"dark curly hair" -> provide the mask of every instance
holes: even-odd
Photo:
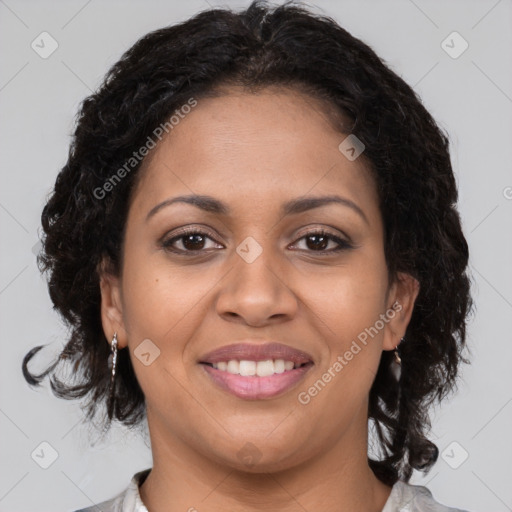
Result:
[[[103,331],[100,312],[99,266],[104,257],[115,275],[121,268],[125,224],[133,190],[146,160],[139,162],[102,197],[96,192],[129,160],[155,130],[188,101],[211,95],[223,85],[237,85],[251,91],[270,86],[288,86],[328,103],[330,109],[351,121],[350,130],[339,130],[356,135],[367,147],[362,155],[376,182],[385,232],[385,256],[391,278],[404,271],[420,282],[420,290],[401,350],[402,370],[399,379],[392,370],[392,352],[384,351],[370,392],[368,415],[378,438],[379,456],[368,462],[379,479],[390,486],[399,478],[408,481],[414,469],[428,471],[438,457],[437,447],[426,437],[430,427],[428,407],[455,389],[460,362],[466,363],[466,322],[472,306],[467,268],[468,250],[456,205],[458,194],[449,156],[449,140],[423,105],[418,95],[367,46],[330,19],[289,2],[276,7],[257,1],[241,12],[219,9],[207,10],[182,23],[151,32],[134,44],[109,71],[99,89],[82,102],[68,156],[42,213],[43,248],[38,258],[39,270],[48,274],[49,297],[70,328],[70,337],[57,359],[42,373],[35,375],[28,370],[28,362],[43,346],[34,347],[23,359],[22,370],[30,385],[38,385],[48,375],[53,393],[65,399],[86,398],[87,420],[94,418],[99,407],[107,404],[106,426],[116,420],[133,427],[145,419],[145,401],[126,349],[120,350],[114,400],[108,403],[110,373],[106,363],[110,350]],[[72,382],[57,378],[59,367],[72,368]]]

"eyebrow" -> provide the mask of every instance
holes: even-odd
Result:
[[[350,208],[354,211],[368,224],[370,224],[363,210],[355,203],[349,199],[336,195],[327,195],[329,196],[312,197],[312,196],[295,199],[284,203],[281,208],[281,215],[286,216],[301,213],[316,208],[330,204],[340,204]],[[231,210],[227,205],[216,199],[210,196],[193,194],[191,195],[179,196],[165,200],[152,208],[148,213],[146,217],[146,222],[160,210],[175,203],[184,203],[193,205],[209,213],[224,215],[229,215]]]

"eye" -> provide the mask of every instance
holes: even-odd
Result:
[[[353,246],[350,242],[324,230],[317,230],[315,231],[311,231],[302,236],[298,241],[305,240],[306,249],[300,249],[310,252],[332,253],[353,248]],[[331,248],[328,250],[324,250],[330,246],[331,243]],[[332,244],[334,244],[334,248],[332,248]]]
[[[197,229],[183,229],[181,233],[163,241],[161,246],[168,250],[177,253],[193,253],[215,248],[215,245],[221,245],[216,243],[211,234]],[[208,239],[209,240],[215,243],[213,247],[206,247]],[[176,245],[181,245],[181,247],[176,247]]]

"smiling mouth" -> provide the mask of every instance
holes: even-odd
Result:
[[[232,360],[226,362],[210,363],[200,363],[211,382],[223,391],[242,399],[249,400],[259,400],[270,399],[284,394],[296,386],[314,365],[312,361],[304,363],[295,363],[278,359],[262,361]]]
[[[240,360],[231,359],[227,361],[220,361],[216,363],[211,363],[205,362],[201,363],[217,370],[235,375],[239,375],[245,377],[265,377],[282,374],[303,367],[312,365],[312,362],[296,363],[292,361],[281,359],[270,359],[262,361]]]

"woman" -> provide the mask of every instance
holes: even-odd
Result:
[[[436,502],[427,488],[408,484],[413,469],[427,471],[437,459],[438,449],[428,438],[428,406],[454,388],[465,342],[467,316],[471,307],[467,272],[468,250],[456,208],[457,191],[449,156],[448,141],[415,93],[364,44],[329,19],[288,4],[274,9],[257,2],[241,13],[218,9],[206,11],[181,24],[150,33],[135,44],[108,73],[101,88],[83,102],[69,156],[42,215],[45,236],[40,268],[49,274],[50,297],[73,331],[59,359],[41,375],[30,374],[27,364],[42,346],[28,353],[22,366],[26,378],[33,386],[49,375],[56,395],[66,398],[86,397],[90,420],[106,404],[107,426],[113,419],[134,426],[147,416],[154,466],[136,474],[123,494],[96,506],[105,511],[260,510],[454,511]],[[56,376],[61,365],[72,365],[78,384],[62,382]],[[375,455],[368,456],[369,427],[378,442]]]

